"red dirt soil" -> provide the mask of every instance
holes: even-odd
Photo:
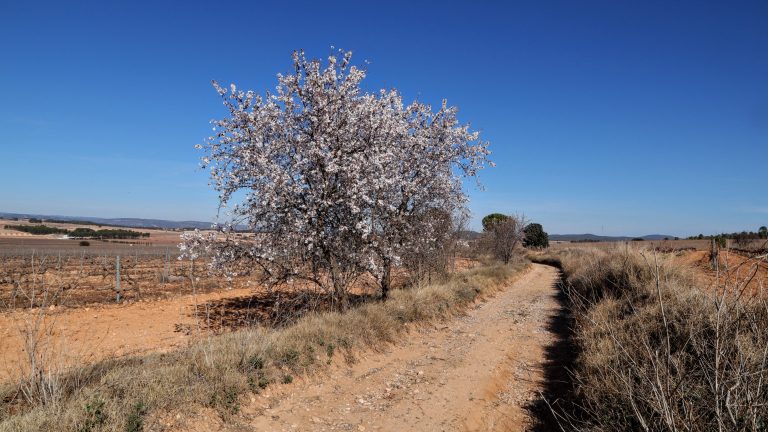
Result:
[[[56,308],[45,310],[45,327],[50,329],[51,338],[45,338],[47,343],[43,349],[54,369],[61,371],[71,366],[94,362],[109,358],[152,351],[167,351],[187,343],[197,335],[205,335],[205,330],[197,331],[198,325],[194,317],[194,305],[211,301],[247,297],[253,293],[253,288],[227,290],[196,295],[186,295],[166,300],[142,301],[120,305],[103,305],[72,309]],[[33,320],[37,309],[0,314],[0,381],[15,378],[24,370],[25,354],[21,332],[26,322]],[[182,326],[192,331],[176,331]]]
[[[749,280],[744,292],[752,294],[768,293],[768,262],[765,258],[759,259],[749,258],[738,253],[722,249],[719,253],[718,269],[713,269],[709,251],[689,251],[681,253],[674,258],[675,262],[688,266],[693,270],[695,279],[705,286],[713,288],[725,284],[731,289],[744,287],[744,282]]]

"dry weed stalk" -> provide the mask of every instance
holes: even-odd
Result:
[[[19,383],[18,390],[22,398],[29,403],[44,404],[55,404],[61,397],[60,367],[57,363],[60,355],[55,342],[56,317],[53,311],[60,302],[69,286],[62,283],[54,286],[46,282],[46,272],[55,270],[47,256],[38,259],[36,264],[34,252],[31,257],[30,272],[14,280],[14,288],[9,300],[0,304],[8,313],[12,313],[20,306],[25,306],[26,310],[16,314],[16,329],[23,346],[24,357],[19,365]],[[55,269],[61,268],[59,256]]]

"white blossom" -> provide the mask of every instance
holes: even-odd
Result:
[[[420,101],[405,104],[397,89],[366,93],[360,88],[366,72],[351,63],[351,51],[330,56],[324,66],[319,60],[308,60],[302,51],[293,53],[293,73],[277,75],[278,83],[274,93],[259,94],[238,91],[233,83],[228,90],[213,82],[230,115],[212,122],[217,133],[206,142],[202,166],[210,169],[212,186],[219,192],[221,207],[227,206],[237,192],[245,191],[245,197],[231,207],[231,216],[247,225],[254,234],[243,241],[234,242],[235,232],[220,228],[222,235],[204,238],[197,234],[184,237],[183,252],[192,254],[206,243],[216,268],[236,267],[241,259],[248,259],[266,280],[277,282],[301,278],[344,298],[350,284],[367,271],[387,289],[391,267],[400,264],[403,254],[434,246],[435,228],[429,218],[436,210],[451,215],[466,204],[461,178],[474,177],[488,162],[488,144],[479,140],[479,135],[457,121],[457,110],[444,100],[437,111]]]

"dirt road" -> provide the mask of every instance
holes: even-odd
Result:
[[[325,373],[286,385],[277,386],[245,403],[242,412],[252,430],[289,431],[307,430],[320,431],[524,431],[531,423],[525,407],[542,386],[545,349],[556,336],[547,331],[547,322],[560,310],[556,298],[556,269],[536,264],[532,269],[508,288],[486,302],[478,304],[465,315],[431,328],[410,332],[407,342],[386,348],[385,352],[366,355],[352,366],[340,365]]]

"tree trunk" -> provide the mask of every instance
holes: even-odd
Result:
[[[335,304],[336,309],[341,312],[346,311],[348,308],[349,303],[348,292],[344,289],[338,286],[334,286],[334,291],[333,300]]]
[[[326,253],[326,258],[331,265],[329,270],[332,283],[333,293],[333,301],[335,308],[339,311],[346,311],[348,307],[348,286],[344,282],[343,276],[341,276],[335,261],[329,253]]]
[[[382,292],[382,300],[386,300],[388,297],[389,291],[391,287],[391,265],[387,259],[383,265],[384,269],[380,280],[380,284]]]

